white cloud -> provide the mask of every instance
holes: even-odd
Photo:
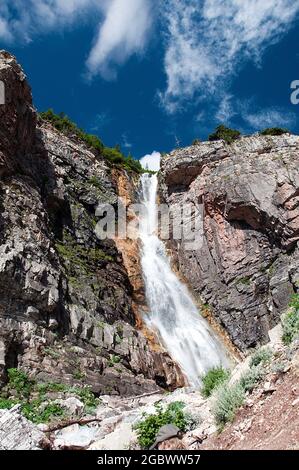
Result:
[[[84,21],[88,18],[93,22],[98,20],[99,26],[97,35],[87,61],[87,65],[90,75],[100,74],[107,78],[113,77],[115,73],[115,66],[124,63],[132,54],[142,52],[145,46],[152,20],[152,0],[25,0],[1,0],[0,9],[0,38],[7,41],[12,38],[17,41],[30,42],[36,35],[63,28],[71,25],[75,22]]]
[[[160,169],[161,155],[159,152],[155,151],[151,154],[145,155],[144,157],[140,159],[140,162],[143,168],[153,171],[159,171]]]
[[[220,105],[215,115],[215,118],[220,122],[224,123],[228,123],[231,119],[231,118],[237,114],[234,108],[233,100],[233,96],[229,94],[225,94],[222,98],[220,102]]]
[[[87,66],[90,76],[100,74],[107,78],[114,78],[117,68],[134,55],[144,51],[156,10],[160,13],[160,29],[164,37],[164,65],[167,82],[166,90],[160,94],[162,101],[169,112],[176,111],[186,99],[207,98],[223,99],[218,111],[220,117],[229,116],[231,112],[229,99],[223,98],[223,93],[228,89],[231,79],[245,60],[260,61],[264,51],[290,29],[299,12],[299,0],[25,0],[0,0],[0,40],[5,41],[31,42],[37,34],[44,34],[52,30],[58,30],[87,21],[98,28],[87,61]]]
[[[167,87],[165,92],[162,96],[163,103],[169,112],[175,111],[180,103],[187,98],[192,99],[198,92],[202,95],[214,94],[228,86],[229,80],[238,69],[244,58],[259,61],[265,49],[279,39],[291,26],[299,11],[299,0],[204,0],[200,2],[196,0],[166,0],[160,4],[166,23],[166,40],[165,69],[167,80]]]
[[[296,114],[291,112],[286,111],[275,107],[258,110],[257,112],[251,112],[247,110],[242,114],[242,118],[255,130],[260,130],[264,128],[271,127],[292,127],[296,125],[297,119]]]
[[[2,39],[9,42],[10,41],[12,40],[11,34],[10,34],[7,22],[4,18],[3,20],[0,16],[0,39]]]
[[[65,25],[69,25],[80,18],[85,17],[88,11],[100,11],[99,0],[26,0],[26,2],[19,0],[1,0],[0,11],[0,21],[5,22],[9,31],[9,35],[17,41],[21,41],[30,42],[36,34],[42,34],[55,29],[59,29]]]
[[[103,76],[109,78],[115,76],[115,65],[119,65],[125,62],[131,55],[142,51],[146,43],[147,35],[151,25],[151,4],[150,0],[118,0],[110,0],[109,4],[106,5],[104,22],[100,26],[97,39],[88,58],[87,65],[92,76],[99,73]]]

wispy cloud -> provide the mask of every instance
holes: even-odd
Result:
[[[204,95],[217,93],[219,85],[222,89],[229,84],[229,80],[245,60],[252,59],[259,62],[265,49],[279,39],[291,26],[299,11],[299,0],[204,0],[200,2],[196,0],[165,0],[161,5],[162,13],[165,19],[166,27],[166,49],[164,65],[167,78],[167,88],[161,96],[165,108],[170,112],[175,111],[181,102],[187,98],[191,99],[198,94]],[[226,80],[219,83],[220,78]]]
[[[250,111],[247,109],[242,113],[242,117],[247,124],[254,130],[260,130],[264,128],[271,127],[289,127],[291,128],[296,125],[297,121],[297,117],[295,113],[289,112],[285,110],[280,108],[273,107],[271,108],[261,109],[254,112]]]
[[[93,132],[98,132],[102,130],[107,124],[111,122],[111,118],[107,112],[101,112],[96,115],[93,121],[91,127],[90,125],[90,130]]]
[[[223,120],[234,111],[230,108],[229,89],[230,81],[245,61],[252,60],[258,63],[267,47],[279,40],[291,27],[299,12],[299,0],[25,0],[1,0],[0,7],[0,41],[18,41],[24,43],[32,41],[37,34],[44,34],[53,30],[59,30],[88,20],[96,28],[94,42],[91,46],[86,65],[91,78],[99,74],[108,79],[115,78],[119,66],[126,62],[134,54],[140,54],[145,50],[152,23],[159,17],[160,30],[165,39],[160,43],[164,49],[164,68],[166,76],[166,88],[159,94],[166,111],[174,112],[187,100],[201,99],[205,98],[222,100],[218,110],[218,119]],[[160,13],[156,17],[156,10]]]
[[[132,148],[133,146],[134,145],[130,142],[126,133],[123,133],[122,136],[122,146],[127,149],[127,150]]]
[[[100,2],[97,0],[26,0],[26,2],[21,0],[1,0],[0,9],[0,24],[4,22],[9,33],[9,40],[30,42],[38,34],[44,34],[52,30],[57,30],[64,26],[68,26],[80,18],[86,17],[87,13],[91,11],[100,13]]]
[[[233,102],[234,98],[233,96],[229,94],[225,94],[220,101],[220,105],[215,115],[216,120],[223,123],[228,123],[237,113]]]
[[[4,39],[6,41],[10,42],[12,39],[12,37],[9,30],[8,24],[6,20],[0,17],[0,39]]]
[[[96,41],[92,49],[87,62],[87,66],[92,76],[98,73],[107,78],[113,78],[116,74],[116,70],[115,66],[122,64],[134,53],[140,53],[144,48],[150,28],[152,20],[151,11],[151,0],[114,0],[110,0],[106,5],[104,10],[105,14],[105,20],[100,26]]]
[[[87,66],[90,76],[100,74],[106,78],[113,78],[116,74],[116,66],[123,64],[132,54],[142,52],[144,48],[152,22],[152,10],[153,0],[25,0],[1,0],[0,9],[0,38],[7,41],[13,39],[28,43],[38,34],[44,34],[52,30],[57,30],[71,25],[77,22],[85,21],[88,16],[92,22],[98,19],[98,30],[87,61]]]

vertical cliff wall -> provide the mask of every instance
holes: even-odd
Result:
[[[181,204],[188,203],[193,205],[194,212],[200,212],[203,217],[203,239],[192,250],[186,250],[184,243],[173,241],[170,245],[175,265],[188,282],[196,296],[201,298],[218,322],[229,334],[234,344],[242,350],[268,341],[268,330],[278,322],[281,314],[288,304],[291,294],[298,289],[299,246],[299,136],[285,135],[280,137],[267,137],[257,136],[245,137],[228,146],[223,141],[207,142],[184,149],[176,150],[163,158],[160,178],[161,200],[169,204],[174,213]]]
[[[5,83],[7,104],[0,106],[0,361],[1,382],[5,384],[7,368],[20,366],[41,381],[90,384],[96,393],[137,394],[157,389],[159,385],[172,388],[183,382],[181,374],[166,352],[152,350],[151,345],[136,327],[137,323],[134,310],[134,283],[121,252],[113,240],[98,241],[94,231],[97,221],[95,213],[98,203],[109,203],[116,206],[122,180],[127,183],[133,196],[136,176],[107,163],[100,153],[93,150],[75,136],[62,134],[38,117],[32,104],[31,92],[23,71],[14,58],[5,52],[0,52],[0,79]]]

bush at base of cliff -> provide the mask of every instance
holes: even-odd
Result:
[[[272,352],[270,348],[261,348],[255,352],[251,358],[250,365],[250,367],[258,366],[260,364],[265,364],[270,361],[270,360],[272,356]]]
[[[289,305],[291,309],[284,315],[282,317],[282,324],[283,334],[282,339],[284,344],[290,345],[294,339],[299,336],[299,294],[295,294],[292,299]]]
[[[260,364],[261,365],[251,367],[241,378],[239,383],[245,392],[252,392],[254,389],[264,377],[265,375],[265,371],[262,365]]]
[[[202,395],[206,398],[208,398],[217,387],[228,380],[230,373],[229,371],[221,367],[215,367],[208,371],[207,373],[202,379],[203,386],[201,391]]]
[[[238,410],[244,403],[246,391],[247,392],[251,393],[257,386],[265,376],[266,371],[261,362],[258,366],[253,366],[243,374],[238,382],[232,385],[224,383],[218,388],[214,406],[213,413],[217,427],[221,431],[228,422],[232,422]]]
[[[169,424],[173,424],[178,427],[181,431],[185,432],[187,430],[189,418],[183,411],[184,403],[177,401],[179,402],[174,402],[168,405],[164,411],[161,404],[155,405],[156,409],[156,413],[154,414],[144,415],[144,419],[134,426],[134,430],[136,430],[139,444],[142,449],[149,448],[154,442],[159,429],[163,426]]]
[[[209,135],[209,141],[212,141],[223,140],[227,143],[230,144],[241,136],[241,133],[237,130],[229,128],[223,125],[219,125],[216,129],[215,132]]]
[[[245,393],[243,387],[238,383],[229,387],[225,383],[218,389],[217,394],[216,401],[214,406],[213,413],[215,420],[216,424],[221,431],[226,423],[233,421],[237,410],[241,407],[245,399]]]

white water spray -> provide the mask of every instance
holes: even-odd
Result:
[[[227,365],[226,355],[223,348],[215,337],[208,324],[200,315],[187,289],[173,272],[163,244],[157,236],[157,209],[156,202],[158,181],[156,176],[143,175],[141,179],[141,202],[145,205],[144,213],[140,225],[140,236],[142,243],[142,267],[148,304],[150,310],[146,320],[149,327],[157,332],[163,344],[174,360],[178,363],[185,374],[190,385],[197,386],[201,383],[201,376],[214,366]]]

